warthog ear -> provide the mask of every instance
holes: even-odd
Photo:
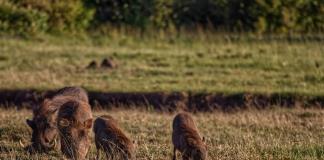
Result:
[[[48,105],[46,104],[50,103],[50,99],[46,98],[41,102],[41,105]]]
[[[53,114],[59,110],[53,106],[48,107],[52,109],[49,111],[51,114]]]
[[[203,137],[202,140],[206,149],[207,149],[208,145],[207,147],[207,141],[205,137]]]
[[[89,119],[84,122],[84,126],[86,129],[90,129],[92,127],[92,123],[93,119]]]
[[[59,126],[66,127],[70,125],[70,123],[67,119],[63,118],[64,119],[59,120]]]
[[[36,126],[33,120],[26,119],[26,122],[28,125],[29,126],[33,129],[37,128],[36,127]]]
[[[138,141],[134,140],[132,142],[135,147],[139,146],[138,145]]]

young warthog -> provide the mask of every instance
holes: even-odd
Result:
[[[100,150],[101,149],[105,151],[107,160],[108,159],[121,159],[126,160],[133,159],[134,157],[134,150],[135,148],[133,143],[123,132],[118,126],[118,125],[115,119],[114,120],[111,116],[105,115],[100,117],[99,117],[95,120],[94,124],[93,131],[95,134],[95,142],[97,150],[97,159],[99,158]]]
[[[32,144],[31,146],[33,150],[40,151],[47,151],[54,148],[56,140],[57,134],[56,120],[57,116],[57,112],[61,105],[71,100],[79,100],[88,103],[88,97],[86,91],[81,88],[77,87],[66,87],[57,91],[51,99],[46,99],[37,107],[33,108],[33,119],[31,120],[27,119],[26,122],[32,129],[32,136],[31,140]]]
[[[59,132],[62,153],[68,158],[77,160],[80,159],[84,160],[87,154],[90,145],[90,141],[89,134],[91,130],[92,124],[93,119],[90,105],[82,101],[75,100],[71,100],[63,104],[58,111],[57,124]]]
[[[180,113],[174,118],[173,123],[173,127],[172,140],[174,147],[173,156],[173,160],[176,160],[176,150],[179,150],[182,154],[182,159],[185,160],[203,160],[207,159],[207,148],[203,141],[204,141],[199,134],[198,130],[194,121],[192,117],[187,113]]]

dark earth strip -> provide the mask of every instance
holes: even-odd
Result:
[[[277,93],[273,94],[239,93],[238,94],[204,93],[176,92],[150,92],[146,93],[136,92],[132,93],[112,92],[103,92],[89,91],[88,93],[91,104],[93,108],[103,108],[134,107],[142,106],[156,110],[165,111],[187,110],[192,112],[201,111],[211,111],[216,110],[229,111],[233,111],[241,109],[254,108],[261,109],[273,106],[288,107],[309,107],[324,108],[324,96],[307,96],[292,94],[281,94]],[[30,108],[43,100],[45,97],[50,98],[55,92],[54,90],[46,91],[40,91],[32,89],[21,90],[0,90],[0,105],[4,107],[9,107],[16,106],[18,109],[23,108]]]

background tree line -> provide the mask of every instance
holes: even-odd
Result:
[[[55,32],[60,32],[64,31],[71,32],[85,31],[101,27],[108,26],[125,27],[138,28],[142,30],[149,29],[179,29],[183,28],[188,29],[194,29],[198,28],[222,31],[272,33],[297,33],[324,32],[324,0],[67,0],[0,0],[0,32],[17,34],[24,33]]]

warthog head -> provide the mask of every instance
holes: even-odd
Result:
[[[58,113],[58,118],[57,123],[60,135],[61,145],[61,150],[67,158],[76,159],[85,159],[87,153],[90,145],[89,132],[91,131],[92,123],[92,114],[91,109],[88,103],[82,102],[83,101],[73,100],[75,101],[70,101],[63,104]]]
[[[183,155],[184,160],[185,158],[195,160],[206,160],[207,158],[207,148],[205,144],[203,144],[199,146],[196,146],[193,148],[188,149],[191,151],[187,152],[185,151]]]
[[[36,105],[33,110],[33,120],[27,119],[26,122],[32,129],[32,137],[31,141],[32,143],[31,148],[32,146],[32,151],[36,150],[37,151],[46,151],[51,149],[55,147],[56,138],[58,134],[57,123],[57,114],[60,107],[65,103],[72,100],[76,99],[88,103],[88,98],[87,94],[85,90],[79,87],[65,87],[58,90],[52,95],[48,95],[44,97],[46,98],[40,105]]]
[[[27,124],[31,127],[32,131],[32,136],[31,140],[33,149],[37,151],[47,151],[55,147],[57,134],[56,119],[56,117],[57,107],[52,106],[50,100],[44,100],[44,101],[38,108],[34,109],[34,116],[32,120],[28,119],[26,121]]]

